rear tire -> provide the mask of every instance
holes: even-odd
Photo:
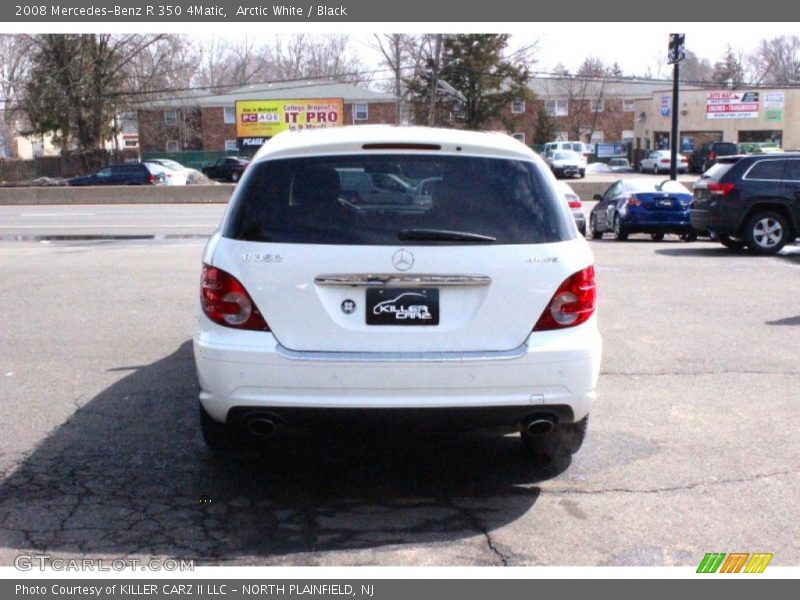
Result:
[[[653,169],[653,174],[657,175],[659,174],[659,170],[657,164],[654,164]]]
[[[613,221],[613,227],[614,239],[617,241],[626,241],[629,235],[620,221],[619,216],[615,213]]]
[[[787,220],[782,214],[771,211],[756,213],[748,222],[745,228],[744,237],[750,251],[758,255],[773,255],[779,252],[789,240],[789,226]]]
[[[233,172],[231,175],[231,182],[236,183],[238,182],[240,178],[240,174],[237,172]]]
[[[680,239],[684,241],[685,242],[693,242],[697,240],[698,238],[697,232],[693,231],[687,233],[681,234]]]
[[[655,233],[651,234],[651,240],[656,241],[662,241],[664,238],[664,233],[658,232],[660,233]]]
[[[718,240],[722,245],[731,250],[736,250],[736,251],[744,249],[745,243],[742,239],[723,234],[718,235]]]
[[[579,421],[574,423],[557,424],[549,434],[532,436],[523,429],[520,434],[526,455],[535,460],[545,460],[568,457],[577,452],[580,448],[584,440],[588,426],[588,415]]]
[[[640,173],[644,173],[644,168],[642,164],[640,163],[638,167],[639,174]]]
[[[595,240],[599,240],[603,237],[603,233],[597,230],[596,217],[592,214],[590,217],[590,228],[591,238]]]

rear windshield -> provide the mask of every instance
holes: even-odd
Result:
[[[718,181],[734,166],[735,162],[733,161],[728,162],[718,162],[702,174],[702,179],[709,179],[713,181]]]
[[[713,147],[713,149],[717,154],[722,155],[730,155],[737,154],[738,150],[737,145],[733,143],[716,143]]]
[[[223,226],[222,236],[241,240],[286,243],[371,245],[415,245],[481,243],[524,244],[558,242],[576,236],[558,194],[542,167],[534,162],[462,156],[391,155],[360,154],[265,161],[251,165],[232,198],[230,210]]]

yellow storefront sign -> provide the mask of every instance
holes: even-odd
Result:
[[[325,127],[343,126],[343,99],[289,99],[287,100],[249,100],[236,102],[236,120],[237,138],[269,138],[283,131]]]

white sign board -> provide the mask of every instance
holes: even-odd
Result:
[[[747,119],[758,118],[759,104],[759,92],[745,92],[721,91],[707,93],[707,104],[706,109],[707,115],[707,119]]]
[[[784,108],[784,92],[780,91],[778,92],[764,92],[764,108]]]

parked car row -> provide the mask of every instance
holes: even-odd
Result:
[[[197,171],[170,159],[154,158],[142,162],[111,165],[104,167],[89,175],[71,178],[66,182],[72,186],[123,185],[187,185],[193,175],[198,175]],[[213,164],[207,165],[202,168],[202,173],[211,179],[238,182],[250,161],[237,157],[223,157]]]

